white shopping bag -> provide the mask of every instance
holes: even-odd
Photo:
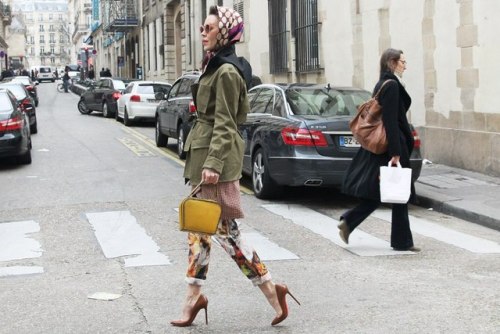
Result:
[[[388,166],[384,166],[380,167],[380,190],[381,202],[386,203],[394,203],[403,204],[408,202],[411,192],[411,178],[412,172],[411,168],[403,168],[399,162],[396,167],[391,167],[389,162]]]

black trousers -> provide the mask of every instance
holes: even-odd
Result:
[[[392,204],[391,242],[391,247],[399,249],[406,249],[414,246],[409,220],[408,211],[408,204]],[[349,210],[342,214],[341,218],[345,221],[350,230],[353,231],[358,226],[372,213],[381,205],[381,202],[376,200],[362,199],[361,200],[360,204],[354,208]]]

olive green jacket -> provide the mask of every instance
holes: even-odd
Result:
[[[238,126],[245,121],[249,108],[246,83],[234,65],[226,63],[210,73],[204,73],[200,78],[195,100],[198,116],[194,126],[187,137],[184,149],[187,153],[184,173],[184,177],[190,180],[192,184],[198,184],[201,180],[202,169],[206,168],[214,170],[220,174],[219,181],[224,182],[237,180],[241,178],[245,142],[238,130]]]

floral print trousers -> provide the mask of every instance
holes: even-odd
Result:
[[[244,241],[239,230],[237,222],[233,219],[224,219],[219,222],[218,231],[213,237],[232,258],[246,277],[251,280],[254,285],[259,285],[271,280],[271,276],[266,267],[261,261],[254,249]],[[206,235],[193,233],[188,233],[189,249],[189,262],[186,279],[189,284],[200,285],[204,284],[208,270],[212,239],[210,235]]]

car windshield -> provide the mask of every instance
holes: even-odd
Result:
[[[79,70],[78,65],[67,65],[67,66],[69,69],[69,71],[76,71],[78,72]]]
[[[160,92],[164,94],[167,94],[170,88],[171,87],[167,85],[155,84],[139,84],[137,88],[137,93],[140,94],[154,94]]]
[[[305,88],[293,87],[286,91],[287,100],[292,110],[295,115],[316,115],[324,117],[339,116],[354,116],[357,112],[357,107],[366,101],[370,98],[369,92],[357,90],[349,90],[318,88]]]

